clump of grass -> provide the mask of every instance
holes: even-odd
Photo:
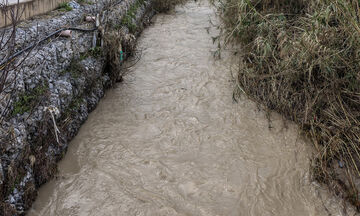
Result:
[[[72,7],[66,2],[62,3],[60,3],[58,7],[59,10],[62,11],[72,11]]]
[[[124,15],[126,16],[122,19],[121,24],[125,26],[129,29],[130,33],[135,33],[137,26],[134,22],[133,19],[134,19],[133,17],[129,15]],[[119,26],[115,26],[115,29],[119,29],[121,27]]]
[[[121,25],[123,25],[127,27],[131,33],[135,33],[136,32],[137,26],[134,20],[136,20],[136,14],[139,8],[144,4],[145,0],[137,0],[130,8],[127,12],[127,13],[123,18],[121,21]],[[115,26],[115,30],[116,29],[120,27]]]
[[[48,84],[44,84],[24,93],[20,94],[18,99],[13,105],[12,116],[16,116],[18,114],[22,115],[26,112],[29,113],[40,101],[43,96],[44,96],[48,89]]]
[[[342,188],[349,193],[348,197],[352,203],[359,207],[358,189],[353,184],[353,178],[360,178],[360,38],[360,9],[358,0],[320,0],[316,1],[294,0],[210,0],[218,9],[222,22],[223,35],[227,44],[235,43],[241,45],[242,65],[239,69],[238,82],[240,89],[254,99],[272,110],[278,111],[288,118],[300,124],[303,130],[309,135],[318,151],[315,161],[314,174],[317,180],[330,184],[339,180],[333,165],[340,161],[344,162],[348,171],[348,180],[342,184]]]
[[[69,66],[63,73],[63,74],[70,73],[71,77],[75,79],[79,78],[80,77],[85,73],[85,69],[81,63],[75,59],[72,59]],[[90,48],[89,53],[90,54],[92,52]],[[95,52],[94,50],[93,52]]]
[[[79,60],[81,61],[91,56],[95,58],[101,58],[103,55],[103,51],[101,47],[100,46],[96,46],[96,47],[91,48],[86,52],[80,54]],[[61,73],[63,74],[69,71],[69,69],[65,70]],[[72,61],[71,63],[73,63]]]
[[[98,58],[102,56],[103,55],[102,50],[100,46],[96,46],[96,47],[89,49],[89,55],[93,57]]]
[[[75,97],[77,98],[74,98],[64,112],[64,118],[74,117],[75,113],[76,115],[77,113],[80,108],[83,103],[84,105],[84,99],[80,97]]]

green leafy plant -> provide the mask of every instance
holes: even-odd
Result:
[[[62,11],[72,11],[73,8],[67,3],[65,1],[64,3],[60,3],[58,7],[59,10]]]
[[[96,58],[101,57],[103,55],[101,47],[97,46],[93,48],[90,48],[88,53],[90,53],[88,54]]]
[[[26,112],[30,112],[33,107],[38,104],[42,96],[44,96],[47,91],[48,87],[48,85],[47,84],[43,84],[29,91],[19,95],[18,99],[13,105],[12,115],[14,116],[18,114],[22,115],[23,114]]]

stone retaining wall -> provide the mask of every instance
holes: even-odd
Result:
[[[130,55],[134,48],[136,38],[154,14],[151,0],[119,0],[117,1],[106,1],[96,4],[88,4],[68,12],[55,11],[45,17],[22,23],[17,30],[16,43],[21,47],[32,43],[58,29],[65,26],[70,26],[83,29],[94,29],[94,23],[86,23],[83,18],[87,15],[99,17],[99,23],[98,30],[92,32],[72,31],[71,38],[61,37],[54,37],[33,49],[22,66],[22,70],[18,72],[16,86],[17,92],[16,97],[11,98],[11,113],[0,129],[10,131],[8,142],[0,143],[0,215],[24,215],[36,197],[37,189],[43,184],[53,177],[56,172],[57,163],[65,153],[69,142],[76,134],[90,112],[94,109],[107,88],[111,87],[117,80],[121,80],[120,51],[125,53],[124,58]],[[24,53],[14,61],[20,61],[28,53]],[[6,58],[6,53],[0,53],[0,59]],[[52,114],[59,130],[54,125]]]

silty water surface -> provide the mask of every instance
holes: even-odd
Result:
[[[155,16],[153,25],[146,29],[139,40],[138,47],[143,50],[142,60],[124,77],[124,82],[108,92],[106,96],[82,127],[78,135],[71,143],[67,155],[59,166],[59,177],[41,188],[38,199],[27,215],[32,216],[47,216],[51,215],[68,216],[99,216],[110,215],[133,216],[289,216],[314,216],[345,215],[339,201],[310,181],[309,172],[309,158],[311,158],[311,145],[300,138],[298,128],[290,123],[286,124],[277,114],[272,117],[271,129],[265,114],[257,109],[253,102],[246,99],[233,103],[232,94],[234,88],[229,59],[215,61],[211,53],[218,48],[212,42],[212,36],[218,35],[216,30],[209,21],[217,22],[214,11],[208,3],[202,0],[199,4],[192,2],[170,14]]]

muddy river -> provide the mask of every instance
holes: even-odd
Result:
[[[146,29],[139,40],[138,47],[143,51],[141,59],[124,77],[124,81],[108,92],[97,108],[82,127],[78,135],[71,143],[67,154],[59,166],[58,178],[43,186],[39,193],[39,197],[27,216],[103,216],[107,215],[134,216],[304,216],[354,215],[345,211],[341,201],[328,193],[326,189],[311,180],[309,169],[310,159],[313,153],[310,145],[300,136],[297,126],[283,120],[276,114],[272,115],[270,124],[264,112],[258,109],[254,103],[244,98],[236,103],[233,99],[234,82],[232,77],[230,57],[215,61],[212,54],[218,47],[212,43],[212,36],[217,36],[217,30],[208,21],[216,22],[214,10],[205,1],[191,2],[171,13],[156,16],[153,20],[154,24]]]

